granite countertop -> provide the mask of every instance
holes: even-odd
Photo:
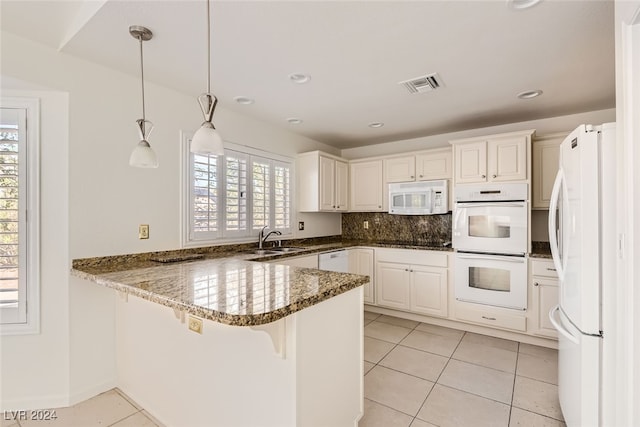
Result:
[[[83,266],[78,263],[72,270],[72,274],[107,287],[207,319],[234,326],[249,326],[270,323],[301,310],[369,282],[368,276],[331,272],[237,259],[233,257],[226,257],[191,261],[158,264],[124,269]]]
[[[366,276],[302,268],[265,262],[297,256],[361,246],[448,251],[453,250],[438,243],[427,245],[418,245],[399,242],[344,241],[334,236],[330,238],[290,241],[301,250],[295,252],[255,255],[255,244],[232,245],[81,259],[73,260],[71,273],[75,276],[176,309],[185,311],[196,316],[235,326],[249,326],[269,323],[369,282]]]
[[[550,249],[549,242],[542,242],[532,241],[532,251],[530,254],[530,258],[544,258],[551,259],[551,253]]]

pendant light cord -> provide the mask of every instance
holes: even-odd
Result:
[[[142,117],[143,121],[146,120],[145,111],[145,99],[144,78],[143,53],[143,44],[142,35],[139,35],[138,37],[140,45],[141,71],[141,78],[142,100]]]
[[[208,62],[207,83],[207,93],[211,93],[211,45],[210,47],[211,41],[211,31],[210,8],[210,0],[207,0],[207,58]]]

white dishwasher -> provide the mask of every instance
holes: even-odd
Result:
[[[321,270],[348,273],[349,271],[348,255],[348,251],[344,250],[335,250],[337,251],[328,252],[319,254],[318,258],[319,268]]]

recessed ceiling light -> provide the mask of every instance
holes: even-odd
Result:
[[[539,3],[542,0],[507,0],[507,5],[508,7],[513,9],[520,10],[527,9],[532,7]]]
[[[384,123],[380,122],[373,122],[368,124],[368,126],[371,128],[380,128],[384,126]]]
[[[293,82],[299,84],[303,84],[309,82],[311,78],[311,76],[307,74],[299,73],[293,73],[289,75],[289,79]]]
[[[289,124],[296,125],[300,124],[304,121],[298,118],[288,118],[286,119]]]
[[[530,91],[525,91],[518,94],[517,97],[521,99],[531,99],[539,96],[544,92],[541,90],[528,90]]]
[[[235,101],[240,104],[247,105],[253,104],[255,102],[254,99],[248,97],[242,96],[238,96],[234,98]]]

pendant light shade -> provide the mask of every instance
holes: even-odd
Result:
[[[147,41],[151,39],[153,35],[149,29],[141,26],[130,26],[129,29],[131,36],[139,40],[140,48],[141,79],[142,97],[142,118],[136,121],[138,128],[140,138],[139,142],[131,154],[129,161],[130,166],[142,168],[156,168],[159,166],[157,156],[147,140],[153,128],[153,124],[145,118],[145,112],[144,70],[143,61],[143,41]]]
[[[211,48],[210,44],[211,36],[210,0],[207,0],[207,66],[207,92],[200,95],[198,99],[204,118],[204,121],[199,129],[195,133],[192,139],[191,144],[190,151],[198,154],[219,156],[224,155],[224,150],[222,137],[216,129],[212,122],[213,115],[217,104],[217,99],[211,92]]]
[[[144,168],[157,168],[159,164],[156,154],[146,139],[153,129],[153,125],[150,121],[142,119],[137,120],[140,136],[140,141],[131,154],[129,162],[130,166]]]

